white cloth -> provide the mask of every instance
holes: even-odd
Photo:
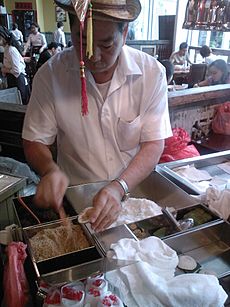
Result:
[[[81,112],[81,106],[79,68],[79,61],[73,48],[68,48],[54,56],[38,70],[34,78],[31,98],[27,108],[23,131],[23,138],[28,140],[41,142],[48,145],[53,143],[57,134],[58,158],[58,163],[69,176],[71,185],[89,182],[114,179],[125,169],[139,150],[141,142],[152,141],[166,138],[171,136],[171,129],[168,110],[166,77],[162,65],[149,55],[124,45],[120,56],[117,67],[113,75],[107,97],[104,101],[90,72],[86,70],[86,74],[89,103],[89,115],[82,117]]]
[[[118,259],[140,260],[139,262],[122,268],[116,271],[108,272],[105,277],[110,283],[120,291],[119,296],[128,307],[203,307],[222,307],[228,296],[220,285],[218,280],[215,276],[198,274],[184,274],[173,278],[173,274],[178,263],[178,259],[175,251],[170,248],[162,241],[155,237],[150,237],[139,242],[129,243],[133,239],[121,239],[118,243],[111,246],[115,251]]]
[[[158,215],[162,214],[161,207],[151,200],[138,198],[129,198],[128,200],[122,203],[122,209],[117,219],[109,228],[115,227],[122,224],[126,224],[141,220]]]
[[[198,182],[212,179],[212,176],[205,170],[201,170],[197,169],[194,165],[187,165],[182,167],[174,168],[173,171],[175,172],[179,175],[186,178],[187,179],[192,182]]]
[[[230,189],[221,190],[213,187],[211,187],[207,189],[206,193],[206,197],[205,201],[208,205],[210,209],[216,213],[221,217],[226,220],[229,218],[230,214]]]
[[[20,42],[21,43],[23,43],[23,35],[21,31],[17,29],[11,31],[13,34],[16,40]]]
[[[66,42],[65,35],[64,31],[60,28],[59,28],[54,32],[53,37],[54,35],[54,40],[55,42],[63,45],[63,47],[66,47]]]
[[[10,69],[10,73],[16,77],[17,79],[21,73],[26,74],[25,71],[25,63],[23,58],[19,52],[15,47],[7,45],[6,47],[5,45],[4,55],[3,64],[6,68]]]
[[[31,33],[28,37],[28,39],[25,45],[24,50],[27,50],[30,46],[35,47],[43,46],[43,50],[47,45],[46,39],[44,34],[43,34],[39,32],[38,32],[35,34]]]

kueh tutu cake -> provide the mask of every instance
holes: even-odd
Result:
[[[122,302],[119,297],[114,294],[110,293],[107,293],[107,295],[103,296],[100,300],[97,305],[97,307],[104,307],[111,306],[124,307],[123,303]]]
[[[59,289],[55,288],[50,288],[45,298],[44,302],[43,307],[57,307],[61,306],[61,293]]]
[[[97,303],[100,301],[102,296],[105,296],[101,294],[101,291],[94,288],[90,288],[86,291],[85,300],[85,305],[87,306],[89,305],[91,307],[97,307]]]
[[[87,283],[86,288],[87,290],[91,288],[98,290],[99,290],[102,295],[105,295],[107,293],[108,289],[108,283],[105,279],[99,278],[98,279],[92,280],[90,281],[92,282]]]
[[[79,283],[74,284],[73,282],[73,284],[69,284],[62,287],[61,292],[61,298],[62,306],[68,306],[83,307],[84,303],[85,296],[85,292],[83,291],[84,287],[84,285],[82,285]]]

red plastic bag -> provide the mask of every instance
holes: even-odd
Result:
[[[12,242],[7,246],[6,251],[7,256],[8,260],[5,266],[4,273],[4,278],[3,282],[4,286],[4,300],[5,306],[10,307],[24,307],[28,301],[29,289],[28,284],[25,273],[23,264],[27,256],[26,253],[26,245],[22,242]]]
[[[165,145],[163,153],[160,159],[159,163],[163,163],[182,159],[198,156],[200,155],[195,146],[193,145],[187,145],[190,141],[191,140],[189,135],[184,129],[180,128],[172,128],[173,136],[165,140]]]
[[[230,102],[227,102],[215,108],[215,113],[212,122],[212,129],[215,133],[220,134],[226,135],[230,135]]]

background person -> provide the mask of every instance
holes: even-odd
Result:
[[[57,23],[57,28],[53,35],[54,37],[54,42],[58,43],[58,44],[62,45],[62,48],[65,48],[66,46],[66,42],[64,30],[64,26],[63,21],[62,23],[61,21]]]
[[[25,65],[24,60],[20,52],[20,48],[19,44],[15,39],[13,34],[9,32],[9,31],[6,27],[0,26],[0,43],[4,48],[4,52],[3,65],[1,69],[3,76],[6,76],[8,88],[17,87],[21,94],[22,102],[23,104],[27,104],[29,99],[29,87],[26,76],[25,69]]]
[[[30,47],[31,55],[34,54],[32,53],[38,54],[42,52],[47,46],[45,35],[39,32],[39,28],[38,24],[33,22],[30,27],[31,33],[28,37],[28,39],[24,47],[24,51],[23,54],[24,56]]]
[[[11,34],[12,32],[15,38],[19,43],[21,46],[23,43],[23,36],[22,32],[18,29],[18,27],[17,23],[13,23],[12,26]]]
[[[170,84],[171,80],[172,82],[174,71],[174,66],[171,61],[166,59],[167,60],[160,60],[159,62],[164,66],[166,71],[166,75],[167,83]]]
[[[89,115],[82,117],[81,112],[81,87],[79,62],[80,58],[80,24],[70,0],[66,6],[66,0],[55,0],[57,5],[69,11],[70,27],[73,47],[67,48],[50,59],[37,73],[34,79],[32,95],[27,110],[24,123],[23,134],[25,153],[28,161],[41,176],[41,180],[37,188],[36,201],[44,206],[51,206],[58,211],[68,184],[72,185],[106,180],[110,182],[96,194],[92,203],[94,209],[90,216],[91,225],[95,231],[100,231],[108,227],[118,216],[121,209],[121,200],[128,195],[128,191],[132,189],[151,173],[158,162],[164,147],[164,139],[171,136],[171,129],[168,110],[166,77],[162,65],[150,55],[125,45],[128,28],[128,22],[136,19],[141,11],[141,6],[139,0],[128,0],[125,7],[123,0],[112,1],[108,0],[92,0],[93,20],[93,54],[90,59],[86,57],[86,23],[83,32],[83,53],[88,94]],[[53,160],[49,147],[55,140],[57,136],[57,164]],[[152,85],[148,86],[151,79]]]
[[[222,59],[218,59],[210,64],[208,68],[208,75],[209,77],[203,81],[200,82],[194,85],[194,87],[199,87],[212,85],[225,84],[229,84],[230,82],[230,76],[227,63],[223,60]]]
[[[200,55],[201,55],[203,59],[202,63],[205,63],[209,65],[211,63],[215,60],[216,60],[216,56],[212,54],[212,51],[210,47],[206,45],[203,45],[200,50]]]
[[[37,69],[38,69],[47,61],[54,55],[61,51],[61,47],[58,43],[54,42],[50,42],[52,43],[48,44],[48,48],[43,51],[40,55],[37,64]]]
[[[188,44],[186,42],[182,42],[179,47],[179,51],[176,51],[172,53],[169,60],[174,64],[175,68],[176,69],[180,70],[183,66],[187,66],[188,63],[191,64],[193,63],[190,60],[188,52]]]

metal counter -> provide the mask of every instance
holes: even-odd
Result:
[[[14,222],[14,217],[12,205],[12,198],[17,196],[20,191],[26,186],[26,178],[21,177],[17,177],[9,174],[0,173],[0,229],[3,229]]]
[[[177,174],[174,170],[179,167],[194,165],[198,169],[207,171],[212,177],[216,176],[219,178],[227,180],[230,182],[230,174],[225,172],[217,166],[218,164],[225,163],[230,161],[230,150],[211,154],[209,154],[193,158],[186,159],[165,163],[157,165],[156,170],[158,173],[164,176],[186,192],[190,194],[196,195],[203,194],[196,186],[196,185],[185,178]]]

